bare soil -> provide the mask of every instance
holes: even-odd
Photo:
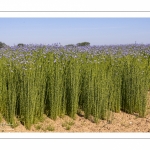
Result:
[[[113,113],[113,117],[112,121],[101,120],[97,123],[93,123],[92,120],[88,119],[86,119],[83,117],[76,115],[76,117],[74,120],[67,116],[65,116],[61,118],[57,118],[55,121],[45,116],[43,121],[33,125],[32,126],[30,130],[27,130],[20,122],[16,123],[19,124],[14,128],[11,127],[11,125],[7,124],[5,120],[3,118],[0,124],[0,132],[150,132],[150,114],[149,114],[144,118],[140,118],[135,114],[136,115],[132,115],[122,112],[118,113]]]

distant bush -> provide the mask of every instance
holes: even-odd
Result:
[[[69,47],[74,47],[76,45],[72,44],[69,44],[65,46]]]
[[[0,48],[3,48],[6,44],[1,42],[0,43]]]
[[[23,47],[25,45],[22,43],[20,43],[16,46]]]
[[[84,42],[80,43],[77,43],[77,46],[89,46],[91,44],[88,42]]]

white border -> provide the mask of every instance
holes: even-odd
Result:
[[[149,11],[149,0],[143,0],[145,1],[137,0],[91,0],[93,1],[87,0],[63,0],[41,0],[43,1],[37,0],[4,0],[0,2],[1,7],[0,10],[3,11],[45,11]]]
[[[36,133],[2,133],[0,134],[0,138],[35,138],[35,139],[39,138],[43,139],[41,138],[54,139],[71,139],[73,138],[78,139],[76,138],[83,139],[114,139],[140,139],[144,138],[146,139],[150,139],[150,134],[148,133],[139,133],[135,132],[134,134],[134,132],[118,133],[120,132],[116,133],[57,133],[53,132],[49,133],[38,133],[34,132]]]
[[[149,18],[150,16],[150,12],[0,12],[0,18]]]
[[[149,1],[147,0],[142,1],[136,0],[128,0],[124,1],[118,0],[94,0],[90,1],[80,0],[73,1],[69,0],[41,0],[43,1],[35,0],[3,0],[0,4],[1,8],[0,9],[0,18],[63,18],[107,18],[150,18],[150,12],[81,12],[22,12],[1,12],[4,11],[149,11]],[[52,148],[56,148],[68,150],[73,149],[94,149],[94,148],[98,149],[102,148],[107,149],[116,149],[114,150],[121,149],[143,149],[149,147],[149,140],[145,140],[145,138],[150,138],[150,133],[0,133],[0,138],[6,138],[8,139],[1,139],[1,149],[13,149],[13,145],[16,150],[19,149],[27,149],[32,148],[36,149]],[[48,141],[46,139],[38,141],[33,139],[31,140],[10,140],[7,138],[74,138],[81,138],[74,140],[64,140],[60,139]],[[84,138],[100,138],[104,140],[96,139],[92,140],[88,140]],[[133,140],[126,140],[130,138],[133,138]],[[116,138],[119,138],[123,140],[118,140]],[[106,137],[110,139],[105,140]],[[114,138],[117,140],[114,140],[110,138]],[[140,138],[139,139],[135,141],[136,138]]]

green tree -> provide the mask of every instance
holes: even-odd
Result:
[[[64,46],[70,47],[74,47],[76,45],[72,44],[69,44]]]
[[[6,44],[1,42],[0,43],[0,48],[3,48]]]
[[[22,43],[20,43],[16,46],[23,47],[25,45]]]
[[[89,46],[91,44],[88,42],[84,42],[80,43],[77,43],[77,46]]]

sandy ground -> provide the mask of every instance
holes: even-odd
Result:
[[[74,118],[74,120],[67,116],[65,116],[61,118],[57,118],[55,121],[45,116],[43,121],[33,125],[32,126],[30,130],[27,130],[19,121],[17,127],[13,128],[12,129],[11,125],[7,124],[5,120],[3,119],[0,124],[0,132],[150,132],[150,114],[149,114],[144,118],[140,118],[136,115],[132,115],[122,112],[119,113],[115,113],[113,114],[113,118],[111,122],[109,122],[105,120],[100,120],[97,124],[92,122],[92,120],[84,119],[86,118],[77,115],[75,120]]]

